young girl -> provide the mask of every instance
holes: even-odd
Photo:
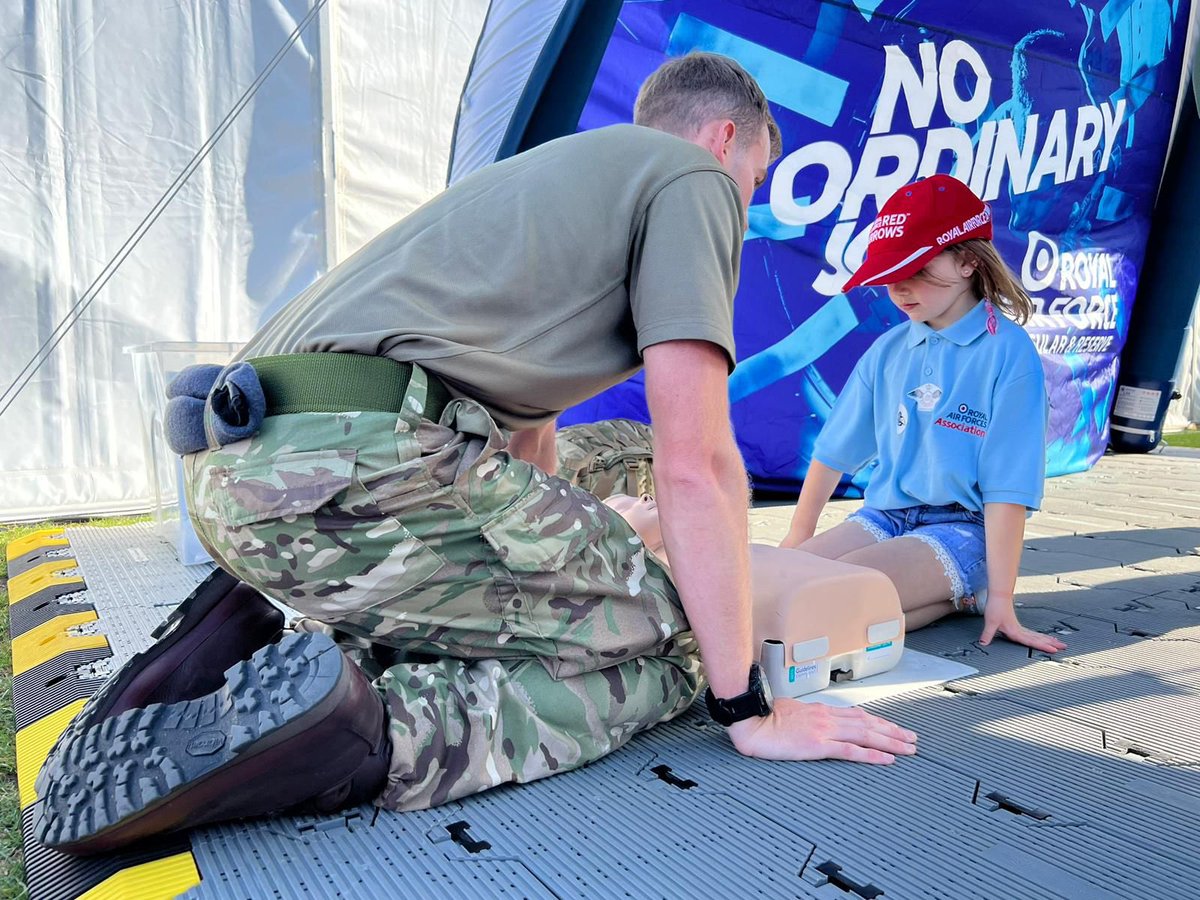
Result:
[[[983,615],[982,645],[997,635],[1050,654],[1065,648],[1063,641],[1022,627],[1013,608],[1026,513],[1039,507],[1043,490],[1047,401],[1040,359],[1028,335],[1001,312],[1023,323],[1032,312],[1032,302],[994,249],[990,209],[961,181],[939,174],[899,189],[885,204],[871,228],[865,261],[843,288],[886,285],[891,299],[911,320],[881,336],[859,360],[818,439],[788,534],[780,545],[879,569],[895,582],[911,632],[955,610]],[[843,473],[856,471],[874,459],[879,462],[867,486],[865,506],[839,525],[814,537],[817,518]]]

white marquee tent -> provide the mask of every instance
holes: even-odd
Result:
[[[257,0],[239,3],[69,1],[4,5],[0,10],[0,140],[4,204],[0,208],[1,333],[0,380],[6,391],[0,431],[0,520],[145,509],[151,502],[131,358],[123,348],[155,342],[240,342],[289,297],[444,186],[455,119],[468,70],[503,67],[504,78],[484,78],[475,107],[515,102],[523,60],[533,60],[564,3],[472,0]],[[487,156],[487,129],[472,121],[474,155]],[[487,16],[501,49],[475,48]],[[233,111],[228,127],[197,166],[195,156]]]

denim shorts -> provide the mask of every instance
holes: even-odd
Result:
[[[987,571],[983,513],[972,511],[959,504],[942,506],[919,506],[895,510],[881,510],[870,507],[863,507],[849,516],[847,521],[855,521],[878,541],[905,536],[915,537],[932,547],[952,586],[951,599],[957,611],[982,614],[986,600]]]

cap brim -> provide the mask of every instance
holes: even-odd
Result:
[[[859,286],[881,286],[902,281],[914,275],[941,253],[943,248],[935,246],[926,246],[903,257],[878,253],[864,261],[842,288],[843,293]]]

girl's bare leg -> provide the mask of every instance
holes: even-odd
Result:
[[[810,538],[796,548],[827,559],[840,559],[851,553],[876,544],[876,539],[866,528],[854,521],[845,521]]]
[[[905,610],[905,632],[911,632],[930,624],[956,611],[952,602],[947,599],[911,610]]]
[[[842,561],[875,569],[886,574],[896,587],[905,614],[907,631],[912,631],[929,624],[954,611],[950,598],[952,591],[950,579],[932,548],[920,539],[912,537],[899,537],[872,544],[851,551],[837,558]]]

